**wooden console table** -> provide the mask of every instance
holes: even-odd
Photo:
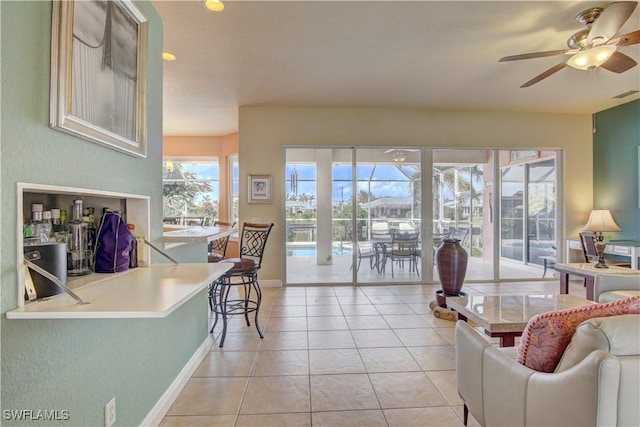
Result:
[[[613,274],[636,275],[640,277],[640,271],[623,267],[611,266],[607,269],[599,268],[594,268],[592,263],[556,263],[554,268],[560,275],[560,294],[569,294],[569,275],[585,278],[586,296],[588,300],[594,301],[594,279],[599,274]]]

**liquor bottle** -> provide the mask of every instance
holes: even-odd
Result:
[[[52,208],[51,210],[52,232],[52,236],[55,241],[58,242],[66,243],[66,225],[62,221],[62,212],[64,212],[65,220],[66,223],[66,211],[62,211],[57,208]]]
[[[129,267],[132,268],[138,267],[137,243],[137,241],[135,231],[135,225],[130,223],[126,225],[132,235],[132,244],[131,249],[129,254],[130,256],[130,260]]]
[[[45,231],[45,227],[43,223],[43,205],[35,202],[32,206],[32,218],[30,223],[33,230],[33,237],[42,242],[48,242],[48,237]]]
[[[52,214],[50,210],[46,210],[42,212],[43,215],[42,228],[40,233],[41,237],[41,241],[45,242],[49,242],[53,237],[52,228]]]
[[[88,261],[89,257],[88,245],[88,223],[82,220],[82,205],[83,201],[78,199],[73,201],[73,213],[72,219],[68,224],[68,237],[67,241],[68,259],[68,275],[75,276],[89,274],[90,270]]]

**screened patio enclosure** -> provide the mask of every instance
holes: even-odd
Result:
[[[551,254],[555,251],[555,222],[549,220],[557,214],[555,161],[557,152],[541,152],[534,158],[515,160],[509,150],[400,148],[301,148],[283,148],[285,202],[282,207],[285,220],[283,266],[285,285],[317,284],[430,283],[438,282],[437,269],[434,264],[434,254],[443,238],[457,238],[470,255],[466,281],[491,281],[515,279],[540,279],[542,272],[540,256]],[[397,238],[416,234],[415,248],[405,254],[399,251]],[[527,197],[528,221],[516,221],[503,213],[524,219],[523,206],[515,209],[517,197]],[[519,166],[530,175],[514,184],[511,178]],[[512,189],[526,183],[527,191],[520,194]],[[506,212],[509,202],[514,209]]]

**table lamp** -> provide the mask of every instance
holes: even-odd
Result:
[[[604,261],[604,252],[607,244],[604,241],[603,232],[615,232],[622,231],[612,217],[611,212],[607,209],[602,210],[592,210],[587,223],[584,228],[585,231],[591,231],[595,233],[596,237],[596,247],[598,254],[598,260],[594,267],[597,268],[608,268]]]

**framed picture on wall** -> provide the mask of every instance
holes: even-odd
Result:
[[[146,157],[146,111],[147,39],[148,35],[147,20],[130,0],[81,0],[73,1],[55,0],[53,4],[51,50],[50,127],[137,157]]]
[[[271,203],[271,175],[248,175],[248,203]]]

